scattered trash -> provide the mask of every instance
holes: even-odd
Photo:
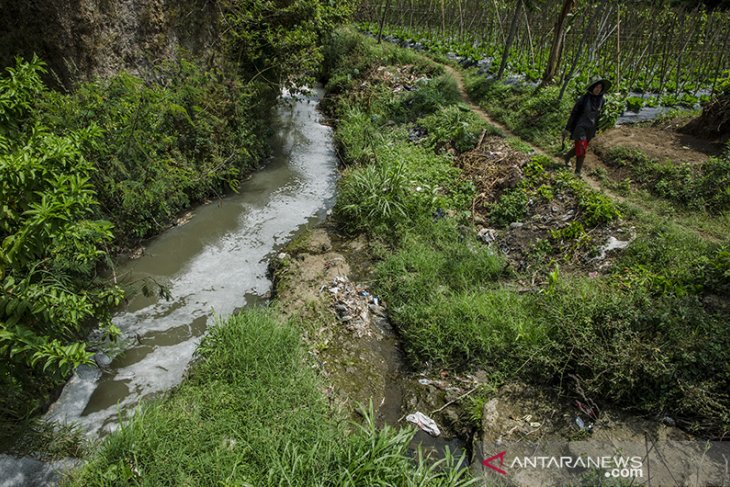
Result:
[[[612,250],[621,249],[625,249],[629,245],[631,241],[623,241],[619,240],[612,236],[610,236],[607,243],[598,249],[599,254],[592,260],[602,260],[606,258],[608,252]]]
[[[496,230],[489,228],[482,228],[478,233],[478,238],[487,244],[496,241]]]
[[[585,428],[585,423],[578,415],[575,420],[576,423],[580,430],[584,430]]]
[[[129,256],[130,260],[133,260],[138,259],[144,255],[145,255],[145,248],[141,246],[140,246],[132,252]]]
[[[520,228],[524,226],[524,223],[520,222],[514,222],[510,224],[510,228],[513,229],[515,229]]]
[[[588,416],[593,419],[597,419],[597,415],[595,411],[594,412],[594,408],[580,401],[576,400],[575,403],[576,407],[582,412]]]
[[[441,433],[435,421],[419,411],[415,412],[417,413],[407,415],[406,420],[414,424],[427,433],[433,436],[439,436]]]
[[[539,422],[530,422],[530,427],[535,428],[539,428],[541,425],[541,423]]]
[[[427,132],[425,128],[416,126],[410,129],[408,137],[410,142],[417,143],[423,140],[427,136]]]
[[[664,416],[661,421],[664,424],[671,427],[676,427],[676,421],[672,418],[668,416]]]
[[[280,260],[285,260],[290,257],[289,256],[287,253],[282,252],[278,254],[277,257]]]
[[[321,291],[327,290],[334,298],[333,307],[338,320],[350,331],[356,334],[358,338],[372,334],[374,328],[370,326],[374,315],[380,319],[384,319],[388,316],[385,307],[377,296],[373,296],[366,288],[358,287],[345,276],[336,276],[330,284],[322,286]]]
[[[187,212],[181,216],[174,221],[174,226],[180,226],[184,225],[190,221],[192,220],[193,214],[192,212]]]

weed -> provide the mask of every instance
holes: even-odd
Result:
[[[700,164],[693,164],[669,161],[659,161],[653,160],[639,150],[623,147],[615,147],[608,151],[605,157],[606,162],[620,167],[629,167],[633,180],[656,195],[694,210],[702,209],[716,214],[730,208],[730,151],[723,156],[711,158]]]
[[[486,132],[488,134],[496,134],[496,129],[485,122],[463,104],[448,106],[431,115],[418,120],[417,125],[426,129],[427,133],[426,143],[438,151],[452,147],[461,153],[473,149],[476,145],[481,134]]]

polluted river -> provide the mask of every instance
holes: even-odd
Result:
[[[113,430],[117,424],[120,410],[129,412],[139,399],[170,389],[179,383],[203,335],[215,322],[248,305],[262,304],[272,285],[267,275],[268,258],[290,240],[302,226],[322,221],[334,201],[337,170],[337,161],[332,142],[331,128],[321,123],[317,103],[321,93],[316,91],[308,96],[294,97],[285,95],[279,107],[274,121],[276,132],[272,142],[273,155],[265,166],[242,184],[237,193],[194,209],[185,223],[168,230],[147,245],[142,256],[127,263],[116,270],[116,274],[126,282],[154,281],[168,288],[169,299],[137,293],[113,321],[131,343],[130,347],[115,357],[104,370],[94,367],[81,369],[65,387],[59,399],[48,411],[46,418],[64,423],[74,421],[91,434],[104,434]]]
[[[270,259],[303,229],[321,224],[334,204],[338,163],[330,128],[317,108],[323,90],[318,88],[303,96],[284,95],[273,120],[272,155],[263,167],[242,183],[237,193],[195,208],[177,225],[146,244],[142,256],[120,264],[114,272],[122,283],[156,282],[170,291],[167,298],[136,293],[112,320],[123,334],[125,346],[119,353],[100,356],[103,367],[82,366],[65,386],[58,399],[48,410],[44,419],[65,424],[76,424],[91,440],[103,437],[118,428],[120,419],[129,417],[140,400],[169,390],[180,383],[201,339],[215,322],[247,306],[265,304],[272,287],[267,268]],[[0,455],[0,487],[55,484],[60,472],[74,463],[70,461],[44,463],[31,458]],[[401,408],[401,377],[393,377],[392,372],[402,372],[404,367],[397,341],[392,331],[387,340],[378,344],[377,354],[390,362],[389,404],[381,404],[388,422],[396,422]],[[440,450],[439,441],[419,433],[418,438]]]

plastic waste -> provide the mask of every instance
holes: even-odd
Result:
[[[427,433],[433,436],[440,436],[440,431],[435,421],[429,417],[425,415],[419,411],[415,412],[417,413],[407,415],[406,420],[414,424]]]

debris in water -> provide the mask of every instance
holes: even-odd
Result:
[[[350,331],[355,333],[359,338],[372,335],[374,329],[371,325],[373,315],[384,320],[387,316],[385,307],[378,297],[372,295],[366,288],[360,287],[350,282],[348,278],[343,276],[338,276],[333,279],[332,283],[322,287],[322,290],[327,289],[334,299],[333,307],[339,321]]]
[[[407,415],[406,420],[414,424],[427,433],[433,436],[439,436],[441,433],[437,425],[434,420],[419,411],[415,412],[417,413]]]

